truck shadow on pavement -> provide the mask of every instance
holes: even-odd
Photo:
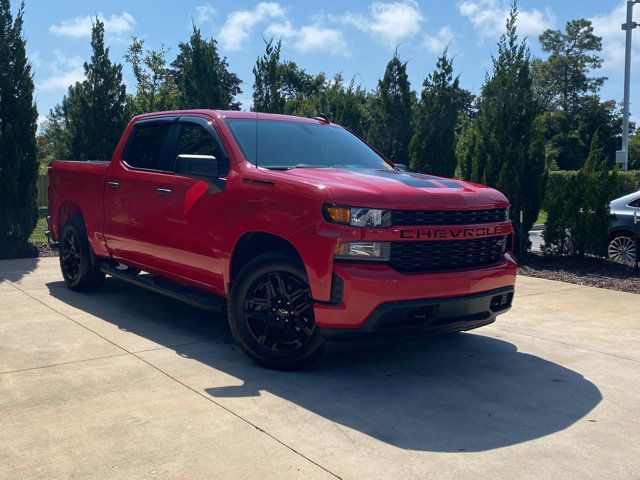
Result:
[[[473,333],[373,344],[331,343],[326,357],[314,367],[298,372],[281,372],[264,369],[251,362],[234,343],[224,318],[213,318],[207,313],[109,278],[101,290],[92,294],[80,294],[68,291],[60,281],[47,284],[52,296],[79,310],[77,316],[89,314],[124,331],[149,340],[176,352],[178,357],[155,361],[153,356],[144,358],[196,390],[210,395],[216,402],[245,418],[243,397],[259,397],[263,391],[281,398],[315,414],[399,448],[421,451],[448,452],[483,451],[517,444],[558,432],[579,421],[589,421],[587,414],[603,399],[598,388],[578,373],[540,357],[518,351],[516,346],[499,338],[484,336],[481,329]],[[282,428],[297,429],[301,415],[287,415],[288,409],[280,408],[269,414],[262,412],[255,425],[268,429],[261,421],[292,423]],[[197,361],[178,366],[183,358]]]

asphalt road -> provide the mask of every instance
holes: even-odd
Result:
[[[0,261],[0,475],[1,479],[264,478],[423,479],[427,478],[484,479],[640,479],[640,296],[520,276],[514,309],[494,324],[470,333],[381,345],[335,344],[326,358],[312,369],[291,373],[269,371],[256,366],[234,345],[224,322],[192,308],[109,279],[98,293],[80,295],[64,288],[56,259]]]

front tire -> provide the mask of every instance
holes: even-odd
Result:
[[[634,238],[630,235],[625,233],[618,233],[611,237],[608,247],[608,255],[609,259],[615,262],[630,265],[634,264],[635,262],[636,247]]]
[[[279,252],[268,252],[257,257],[244,266],[234,282],[228,306],[230,328],[235,339],[249,357],[261,365],[274,369],[291,370],[302,368],[319,360],[324,353],[324,341],[316,324],[313,311],[313,302],[305,270],[293,257]]]
[[[59,253],[60,265],[64,280],[67,285],[70,289],[76,291],[83,292],[94,290],[100,287],[104,281],[105,275],[100,269],[98,265],[93,265],[91,250],[84,225],[80,218],[74,218],[63,227],[60,239],[59,248]]]

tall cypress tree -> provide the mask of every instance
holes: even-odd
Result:
[[[523,242],[527,241],[528,232],[536,219],[540,209],[546,177],[543,136],[541,130],[541,122],[537,121],[538,107],[534,99],[530,69],[530,54],[525,42],[518,40],[516,27],[517,19],[517,5],[514,1],[507,23],[507,32],[501,36],[498,45],[498,57],[493,59],[493,73],[486,80],[482,90],[474,126],[474,143],[471,155],[470,179],[499,189],[508,197],[512,205],[511,214]],[[520,210],[524,217],[522,227],[519,222]]]
[[[242,82],[235,73],[230,72],[226,57],[221,58],[218,52],[216,39],[204,40],[199,29],[194,24],[189,43],[179,43],[180,54],[172,64],[177,85],[180,92],[180,103],[183,108],[210,108],[230,110],[240,110],[240,104],[235,100],[236,96],[242,93],[240,86]]]
[[[0,0],[0,258],[8,257],[25,245],[37,222],[36,183],[38,169],[35,136],[36,131],[37,111],[33,101],[34,84],[30,66],[26,56],[26,43],[22,35],[24,4],[21,5],[14,21],[9,0]]]
[[[383,79],[378,82],[377,90],[372,99],[371,110],[371,123],[368,138],[370,143],[396,163],[408,164],[409,154],[409,143],[412,137],[411,122],[412,106],[414,102],[414,95],[411,91],[406,69],[407,63],[400,60],[396,52],[387,65]]]
[[[85,80],[70,88],[66,101],[66,109],[68,128],[69,155],[72,159],[85,160],[96,159],[109,160],[128,120],[126,91],[122,76],[122,65],[112,63],[109,57],[109,48],[105,48],[104,39],[104,23],[97,19],[92,29],[91,43],[92,51],[91,61],[84,64]]]
[[[465,99],[471,98],[471,94],[462,90],[459,85],[459,77],[453,77],[453,61],[448,57],[446,48],[438,59],[436,69],[425,79],[421,99],[416,105],[414,117],[414,133],[409,148],[409,165],[411,170],[426,173],[449,177],[453,176],[456,166],[456,127]]]

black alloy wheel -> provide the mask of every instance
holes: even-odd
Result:
[[[314,313],[314,302],[307,278],[306,271],[300,260],[288,252],[271,251],[259,255],[244,265],[233,281],[228,302],[228,316],[230,328],[234,338],[248,356],[261,365],[271,368],[283,370],[292,370],[302,368],[316,362],[324,353],[324,340],[316,323]]]
[[[97,289],[104,281],[105,275],[100,268],[100,263],[101,259],[93,256],[84,225],[81,218],[77,217],[70,220],[63,228],[60,236],[59,255],[60,265],[63,277],[68,287],[73,290],[78,291],[89,291]]]
[[[71,282],[76,282],[80,274],[81,264],[79,241],[77,233],[73,230],[68,230],[65,235],[60,244],[60,255],[61,265],[64,271],[65,277]]]
[[[251,290],[244,303],[244,313],[249,331],[255,340],[267,350],[278,352],[299,349],[308,343],[316,330],[310,289],[305,282],[296,276],[286,272],[272,272],[259,277],[253,284]]]

